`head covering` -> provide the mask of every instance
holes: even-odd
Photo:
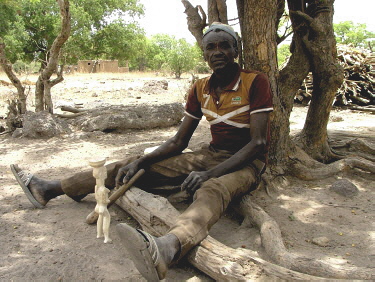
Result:
[[[212,31],[218,30],[223,31],[229,34],[234,38],[236,43],[237,43],[238,39],[236,33],[232,27],[226,24],[224,24],[220,22],[213,22],[208,29],[204,32],[203,37],[203,38],[209,33]]]

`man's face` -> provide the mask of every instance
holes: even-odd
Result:
[[[238,54],[237,48],[235,46],[235,39],[229,34],[223,31],[215,32],[217,31],[212,31],[206,35],[203,40],[203,45],[204,57],[208,64],[211,69],[215,72],[219,72],[225,70],[227,66],[232,65],[234,61]]]

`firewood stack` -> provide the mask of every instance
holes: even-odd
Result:
[[[369,108],[374,109],[373,105],[375,105],[375,54],[365,50],[353,48],[345,45],[338,45],[338,58],[340,63],[344,69],[344,80],[342,85],[338,91],[335,98],[334,104],[338,106],[346,106],[359,109],[359,105],[362,109]],[[303,84],[295,96],[295,102],[307,105],[311,99],[313,84],[312,74],[310,73],[305,79]]]

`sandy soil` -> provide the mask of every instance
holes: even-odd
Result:
[[[9,167],[10,163],[18,163],[25,169],[47,179],[59,179],[88,167],[87,160],[94,156],[107,156],[109,163],[142,152],[146,148],[155,146],[174,134],[177,127],[163,129],[131,131],[121,133],[86,133],[78,132],[46,140],[16,139],[8,135],[0,135],[0,177],[1,181],[0,200],[0,242],[2,253],[0,260],[0,280],[127,280],[134,281],[143,280],[124,250],[114,229],[116,223],[125,222],[137,226],[136,222],[122,210],[115,206],[111,208],[111,236],[114,244],[103,244],[102,240],[96,239],[96,227],[85,224],[85,217],[94,209],[95,201],[91,194],[79,204],[64,196],[53,199],[44,210],[35,209],[25,196],[13,177]],[[280,226],[285,243],[291,252],[301,254],[337,265],[375,268],[375,210],[374,205],[375,193],[374,176],[356,170],[320,181],[308,182],[286,177],[283,186],[269,196],[262,190],[254,192],[254,200],[276,219]],[[55,105],[81,103],[85,107],[110,104],[162,103],[176,101],[182,102],[188,82],[187,78],[179,80],[151,75],[118,74],[114,75],[68,75],[64,82],[53,88]],[[375,115],[341,110],[333,110],[329,126],[331,137],[336,141],[344,141],[354,137],[359,137],[374,143],[375,127]],[[258,251],[265,259],[258,230],[241,227],[241,219],[229,211],[211,232],[214,237],[233,247],[245,247]],[[169,272],[167,281],[206,281],[211,279],[183,261]],[[339,178],[346,178],[353,182],[360,191],[358,196],[350,199],[331,192],[328,188]],[[189,147],[193,150],[209,140],[208,124],[202,121]],[[291,118],[291,132],[296,132],[302,127],[307,108],[296,106]],[[0,117],[6,113],[5,100],[13,88],[0,85]],[[165,90],[144,86],[145,82],[156,79],[169,81],[169,89]],[[330,240],[325,248],[312,243],[314,239],[323,236]],[[33,96],[31,87],[28,102],[32,107]],[[27,77],[31,81],[35,81],[35,77]],[[269,278],[262,274],[259,279]]]

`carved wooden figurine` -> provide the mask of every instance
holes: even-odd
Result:
[[[95,193],[95,197],[97,204],[95,208],[95,212],[99,214],[97,222],[97,238],[100,238],[104,236],[104,243],[108,243],[112,241],[109,237],[110,215],[108,211],[107,206],[109,202],[108,193],[109,195],[110,190],[106,188],[104,184],[107,177],[107,171],[104,165],[107,159],[103,158],[103,159],[92,160],[88,162],[93,168],[93,175],[96,179]]]

